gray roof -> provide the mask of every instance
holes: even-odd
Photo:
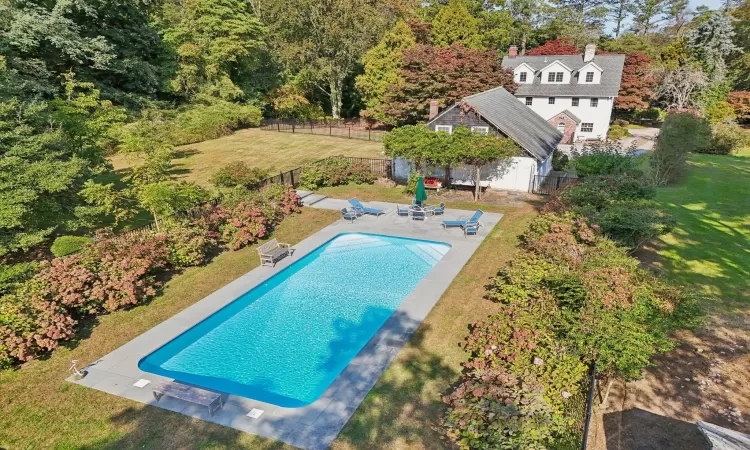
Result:
[[[577,123],[581,123],[581,119],[579,118],[569,110],[565,109],[559,113],[557,113],[551,117],[550,118],[554,117],[560,114],[564,114],[571,118],[572,119]]]
[[[486,120],[504,134],[512,139],[530,154],[541,161],[546,160],[552,153],[564,136],[554,127],[530,108],[525,105],[501,86],[493,89],[466,97],[462,100],[470,105]]]
[[[606,54],[602,55],[596,55],[592,61],[603,70],[600,84],[578,84],[578,71],[589,62],[583,62],[583,55],[560,55],[503,57],[502,67],[514,69],[521,64],[525,63],[535,70],[533,83],[519,85],[514,95],[521,96],[532,96],[536,95],[547,96],[615,97],[619,92],[625,55],[619,54]],[[571,68],[573,72],[569,84],[542,84],[540,70],[557,60]]]

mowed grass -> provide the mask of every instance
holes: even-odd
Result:
[[[209,180],[218,168],[235,161],[243,161],[252,166],[264,168],[276,173],[287,171],[326,157],[339,155],[374,158],[383,158],[383,143],[334,137],[284,132],[263,131],[257,128],[241,130],[229,136],[177,148],[177,156],[174,160],[173,176],[177,179],[196,182],[202,185],[210,185]],[[118,154],[110,158],[116,171],[124,171],[130,167],[130,162],[125,156]]]
[[[700,295],[709,300],[708,306],[731,309],[738,308],[746,309],[750,304],[750,149],[745,149],[737,155],[727,156],[694,154],[689,157],[687,176],[674,186],[658,189],[657,200],[662,208],[676,218],[677,226],[673,233],[663,237],[657,247],[660,258],[655,262],[661,265],[666,275],[680,283],[688,286]]]
[[[161,293],[148,304],[100,317],[96,323],[85,324],[74,340],[57,349],[46,359],[33,361],[14,371],[0,371],[0,448],[15,449],[229,449],[241,448],[264,450],[293,448],[286,445],[206,422],[66,382],[71,360],[80,360],[79,368],[98,359],[259,265],[255,245],[235,252],[227,252],[217,256],[207,266],[188,269],[168,282]],[[340,217],[338,212],[304,208],[303,213],[284,220],[273,235],[281,241],[295,243],[313,234]]]

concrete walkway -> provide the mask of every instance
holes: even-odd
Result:
[[[308,450],[322,450],[329,446],[383,373],[395,358],[490,231],[502,219],[502,214],[486,213],[482,218],[483,226],[477,235],[466,237],[460,229],[444,230],[439,222],[471,216],[473,211],[447,210],[444,216],[417,221],[395,215],[395,203],[367,202],[367,206],[383,208],[388,213],[379,217],[365,216],[352,223],[336,222],[296,245],[295,257],[284,259],[274,267],[258,267],[88,366],[86,376],[79,381],[71,377],[69,381],[122,397],[283,442]],[[224,407],[211,416],[205,407],[166,397],[157,402],[153,395],[153,389],[158,383],[173,380],[139,370],[138,361],[176,337],[336,236],[346,232],[362,232],[443,242],[451,245],[451,249],[433,268],[320,397],[314,402],[301,408],[285,408],[251,399],[223,393]],[[314,204],[315,208],[338,209],[349,204],[344,200],[326,199]],[[263,411],[259,418],[248,417],[250,410]]]

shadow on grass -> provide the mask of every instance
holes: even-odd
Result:
[[[677,225],[673,233],[644,251],[639,255],[680,283],[696,287],[699,294],[728,306],[746,306],[750,300],[750,289],[747,282],[750,277],[750,233],[746,225],[750,222],[750,185],[747,181],[750,174],[750,158],[737,156],[691,155],[687,176],[674,186],[660,189],[657,198],[661,208],[676,219]]]
[[[424,337],[430,327],[424,324],[412,336],[409,343],[369,393],[337,438],[333,448],[338,448],[336,444],[348,444],[345,448],[367,449],[372,448],[397,448],[405,443],[432,449],[442,448],[446,445],[441,439],[439,433],[433,429],[445,407],[441,400],[442,392],[434,391],[448,388],[456,379],[458,375],[456,369],[446,364],[441,356],[424,347]]]

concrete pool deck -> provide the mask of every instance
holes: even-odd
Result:
[[[369,202],[365,205],[384,209],[387,213],[379,217],[365,216],[350,224],[339,220],[295,245],[295,257],[282,260],[274,267],[259,267],[249,272],[86,367],[87,375],[79,380],[68,378],[71,382],[199,419],[212,422],[309,450],[322,450],[329,446],[383,373],[395,358],[487,235],[502,218],[502,214],[485,213],[481,220],[483,225],[476,236],[465,237],[460,229],[443,230],[440,221],[472,216],[473,211],[447,210],[444,215],[417,221],[396,215],[395,203]],[[452,246],[448,252],[404,300],[399,307],[327,389],[316,402],[300,408],[286,408],[238,396],[223,394],[224,406],[211,417],[206,407],[167,397],[156,402],[152,389],[161,382],[172,379],[141,371],[137,365],[141,359],[337,235],[345,232],[362,232],[443,242]],[[330,209],[339,209],[347,206],[346,200],[326,199],[311,207]],[[262,415],[257,420],[246,416],[253,409],[263,410]],[[144,387],[134,386],[140,379],[149,381]]]

